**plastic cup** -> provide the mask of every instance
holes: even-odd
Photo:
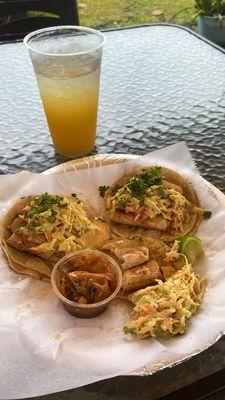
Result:
[[[100,71],[104,37],[102,33],[96,30],[89,28],[73,26],[58,26],[39,30],[29,34],[24,38],[24,44],[28,47],[38,84],[43,105],[49,128],[56,151],[63,155],[71,157],[77,157],[85,155],[91,152],[95,145],[98,106]]]
[[[82,250],[71,253],[60,259],[54,267],[51,276],[51,281],[52,287],[55,293],[67,311],[74,316],[82,318],[88,318],[95,317],[103,312],[107,307],[112,300],[116,297],[119,292],[121,288],[122,282],[122,275],[121,270],[119,266],[114,259],[104,253],[97,250],[92,250],[88,249],[86,250]],[[115,280],[114,285],[114,289],[109,297],[97,303],[85,304],[80,304],[75,302],[68,299],[61,293],[60,288],[60,283],[62,275],[58,270],[63,267],[64,271],[69,272],[74,271],[79,268],[79,262],[83,262],[86,256],[90,257],[94,257],[96,259],[103,258],[107,263],[107,272],[112,272],[114,276]],[[106,272],[105,270],[100,272]]]

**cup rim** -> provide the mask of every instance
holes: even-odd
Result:
[[[68,254],[59,260],[55,265],[52,271],[51,276],[51,283],[53,290],[59,299],[63,302],[74,307],[84,309],[89,309],[93,308],[100,307],[110,302],[117,294],[121,288],[122,284],[122,273],[120,268],[118,264],[113,258],[106,254],[98,250],[92,249],[82,249],[84,250],[79,250]],[[103,256],[108,260],[109,260],[113,267],[117,272],[117,284],[115,289],[110,296],[100,302],[87,304],[80,304],[72,301],[63,296],[62,294],[57,287],[55,280],[55,275],[59,265],[65,261],[71,258],[75,255],[85,253],[93,253],[91,252],[97,253],[102,256]]]
[[[90,54],[103,47],[103,45],[105,42],[105,36],[102,32],[92,28],[82,26],[70,25],[59,25],[61,26],[56,26],[44,28],[37,30],[34,31],[25,36],[23,40],[24,45],[30,50],[38,54],[54,57],[80,56],[81,55]],[[29,40],[39,34],[47,32],[65,30],[77,30],[85,32],[89,32],[93,33],[102,38],[102,42],[98,45],[89,50],[85,51],[82,51],[74,53],[73,52],[69,53],[60,53],[60,54],[42,51],[34,49],[29,43]]]

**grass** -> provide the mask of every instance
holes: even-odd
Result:
[[[99,28],[107,28],[136,25],[141,24],[152,23],[161,21],[187,25],[191,25],[192,18],[195,13],[194,4],[196,0],[81,0],[78,2],[80,21],[81,25]],[[162,10],[163,13],[159,18],[151,14],[156,10]]]

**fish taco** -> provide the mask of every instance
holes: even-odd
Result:
[[[171,241],[180,236],[196,232],[203,215],[203,210],[200,208],[197,196],[192,186],[178,173],[167,168],[156,166],[154,167],[140,168],[132,171],[120,179],[107,189],[104,195],[104,204],[105,214],[110,224],[111,229],[114,234],[122,237],[126,237],[134,234],[138,234],[157,237],[164,241]]]
[[[134,293],[129,296],[129,300],[134,303],[133,318],[124,328],[125,334],[130,334],[138,339],[142,339],[149,336],[155,337],[158,339],[166,339],[178,334],[183,334],[187,331],[188,321],[198,310],[201,304],[207,284],[207,279],[195,273],[191,266],[187,263],[182,269],[177,272],[165,282],[158,280],[156,285],[147,287]]]
[[[179,242],[175,241],[172,246],[170,246],[156,238],[150,237],[136,237],[113,239],[108,241],[103,244],[100,249],[114,258],[121,267],[123,276],[122,287],[123,292],[130,292],[147,286],[155,283],[157,279],[161,279],[164,281],[175,273],[185,265],[185,259],[182,254],[179,253]]]
[[[8,212],[4,218],[1,225],[1,237],[3,249],[11,266],[15,271],[40,278],[50,278],[52,267],[57,260],[68,253],[85,248],[91,248],[101,244],[109,238],[109,228],[102,218],[97,216],[89,204],[80,200],[76,195],[64,197],[46,193],[36,196],[30,196],[20,199]]]

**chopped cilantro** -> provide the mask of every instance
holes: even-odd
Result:
[[[37,226],[37,224],[35,223],[36,222],[30,221],[27,226],[28,229],[30,230],[34,230]]]
[[[209,219],[211,217],[212,213],[211,211],[204,211],[203,214],[203,218],[205,219]]]
[[[57,215],[57,212],[53,209],[51,209],[51,214],[53,217]]]
[[[57,211],[52,207],[55,205],[60,208],[66,208],[68,207],[68,203],[64,203],[63,201],[63,197],[56,195],[50,195],[46,192],[42,195],[37,197],[33,200],[31,201],[30,205],[30,209],[27,214],[28,219],[28,223],[27,225],[28,229],[33,230],[38,226],[39,226],[38,220],[42,219],[43,217],[43,213],[47,211],[49,212],[47,219],[46,217],[48,223],[54,223],[56,220]]]
[[[60,196],[56,195],[49,195],[46,191],[43,195],[36,197],[32,203],[37,206],[50,206],[54,204],[55,204],[59,205],[62,201],[64,199]]]
[[[126,204],[126,200],[125,200],[121,198],[121,199],[118,200],[118,204],[120,208],[125,208],[127,203]]]
[[[27,214],[29,218],[31,218],[37,214],[37,210],[36,209],[32,209],[27,213],[29,214]]]
[[[157,167],[157,166],[153,168],[152,168],[148,171],[142,170],[145,172],[143,172],[139,175],[140,177],[148,187],[155,185],[157,185],[161,183],[162,179],[161,167]]]
[[[131,192],[134,197],[143,197],[146,193],[148,188],[144,181],[138,176],[133,178],[132,178],[128,184],[129,185],[127,185]]]
[[[136,329],[134,328],[130,328],[126,326],[124,328],[124,333],[127,334],[136,335]]]
[[[166,197],[165,188],[163,185],[160,185],[158,189],[158,193],[161,198],[165,198]]]
[[[100,196],[104,198],[106,192],[109,187],[104,185],[105,186],[99,186],[99,192]]]
[[[147,193],[147,189],[152,186],[155,185],[159,185],[162,181],[161,167],[154,167],[149,170],[145,170],[141,173],[135,177],[131,178],[127,185],[131,192],[134,197],[141,198]],[[162,187],[161,192],[163,188],[164,187]]]

